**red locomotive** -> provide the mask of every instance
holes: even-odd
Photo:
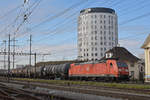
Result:
[[[94,63],[73,64],[71,64],[69,71],[69,77],[75,79],[75,78],[77,79],[81,78],[79,79],[87,79],[102,80],[100,79],[111,80],[109,79],[114,80],[128,80],[129,73],[127,64],[123,62],[118,62],[117,60],[113,59],[107,59],[106,61]]]

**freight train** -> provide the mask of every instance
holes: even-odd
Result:
[[[11,69],[10,72],[10,76],[13,77],[19,77],[28,78],[26,77],[35,78],[50,79],[54,79],[71,80],[97,80],[95,81],[104,80],[129,80],[129,73],[127,64],[123,62],[119,62],[118,60],[114,59],[106,59],[106,60],[94,62],[95,63],[91,62],[73,63],[53,64],[45,65],[41,66],[34,68],[36,67],[28,67],[16,69]],[[8,73],[3,71],[0,73],[1,77],[2,75],[4,76],[6,75],[3,75]]]

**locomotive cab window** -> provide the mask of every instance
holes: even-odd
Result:
[[[110,63],[110,67],[113,67],[113,65],[114,64]]]

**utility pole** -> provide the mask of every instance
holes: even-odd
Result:
[[[4,47],[5,45],[4,50],[4,69],[6,69],[6,60],[5,62],[6,58],[6,40],[2,41],[4,42]]]
[[[16,41],[15,38],[16,34],[14,33],[13,46],[13,68],[14,70],[15,62],[15,45],[16,47],[15,43]]]
[[[9,81],[10,69],[10,34],[9,34],[8,47],[8,83]]]
[[[31,67],[31,56],[32,50],[31,52],[32,47],[31,49],[32,45],[32,35],[30,35],[30,40],[29,38],[30,44],[30,51],[29,64],[30,69]],[[30,76],[31,70],[29,70],[29,78]]]
[[[35,60],[35,76],[36,74],[36,53],[34,54]]]

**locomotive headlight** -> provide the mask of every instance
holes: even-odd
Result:
[[[122,71],[120,68],[119,71]]]
[[[128,69],[125,69],[126,72],[128,72]]]

